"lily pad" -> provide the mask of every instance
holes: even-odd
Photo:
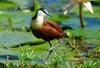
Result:
[[[18,46],[18,45],[30,42],[32,42],[37,39],[32,35],[29,34],[31,33],[23,32],[19,32],[5,31],[1,31],[0,34],[0,47],[11,47]]]
[[[0,9],[6,9],[13,8],[17,5],[16,4],[10,1],[0,1]]]

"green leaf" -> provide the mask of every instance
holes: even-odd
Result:
[[[0,55],[16,55],[15,51],[9,50],[11,49],[0,48]]]
[[[0,9],[6,9],[13,8],[17,5],[15,3],[8,1],[1,1],[0,4]]]
[[[23,32],[19,32],[5,31],[1,31],[0,34],[0,47],[12,47],[17,46],[24,43],[33,42],[35,40],[37,39],[32,35],[29,34],[31,33]]]

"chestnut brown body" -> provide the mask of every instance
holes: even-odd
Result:
[[[30,26],[32,31],[32,32],[37,38],[41,38],[45,40],[46,41],[53,40],[54,39],[58,39],[64,37],[64,32],[57,24],[52,22],[53,21],[47,20],[45,20],[42,25],[41,28],[37,29],[31,28],[35,26],[30,25],[32,26]]]

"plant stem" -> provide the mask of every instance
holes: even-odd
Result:
[[[11,18],[8,18],[9,23],[8,28],[10,30],[12,30],[12,22]]]
[[[84,28],[83,19],[82,7],[82,3],[80,3],[79,6],[79,15],[81,28]]]

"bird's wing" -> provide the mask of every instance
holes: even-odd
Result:
[[[64,32],[61,28],[60,26],[55,23],[51,22],[53,21],[47,20],[46,19],[45,23],[49,24],[47,25],[55,29],[59,32],[63,33]]]

